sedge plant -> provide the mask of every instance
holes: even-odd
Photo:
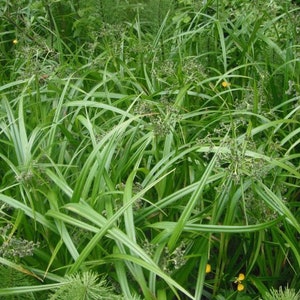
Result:
[[[0,296],[9,299],[73,299],[219,299],[259,299],[273,292],[286,285],[296,293],[300,289],[299,208],[299,104],[300,96],[299,29],[296,25],[300,12],[298,6],[290,1],[234,1],[196,1],[184,0],[122,1],[89,0],[83,3],[74,1],[22,1],[21,5],[0,0],[1,7],[0,133],[0,275],[10,279],[0,286]]]

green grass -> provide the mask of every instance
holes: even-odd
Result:
[[[261,299],[285,290],[286,296],[300,290],[300,277],[299,148],[300,52],[298,20],[300,9],[290,1],[181,1],[177,0],[127,1],[89,0],[82,3],[74,1],[24,1],[19,5],[1,0],[0,68],[0,275],[7,279],[0,283],[0,298],[6,299],[83,299],[80,293],[85,289],[88,299],[223,299]],[[245,279],[237,280],[240,273],[245,274]],[[205,273],[209,263],[212,272]],[[237,290],[239,284],[243,286],[242,292]]]

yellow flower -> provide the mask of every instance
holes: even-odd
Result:
[[[207,263],[205,271],[206,273],[210,273],[211,271],[211,266],[212,265],[208,264]]]
[[[236,279],[234,283],[238,284],[237,285],[237,291],[243,291],[245,287],[244,286],[242,283],[243,280],[245,280],[245,275],[242,273],[240,273]]]
[[[15,39],[11,42],[15,45],[19,42],[17,41],[19,40]]]
[[[238,283],[239,282],[245,279],[245,275],[242,273],[240,273],[237,279]]]
[[[221,86],[225,88],[230,86],[232,84],[228,83],[230,82],[224,81],[220,84],[223,85]]]

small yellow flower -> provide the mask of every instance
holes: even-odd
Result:
[[[15,39],[11,42],[15,45],[19,42],[17,41],[19,40]]]
[[[206,265],[205,273],[210,273],[211,271],[211,265],[209,264]]]
[[[228,83],[230,82],[224,81],[220,84],[223,85],[221,86],[225,88],[230,86],[232,84]]]
[[[242,273],[240,273],[234,282],[235,283],[237,284],[237,291],[243,291],[245,288],[243,284],[242,283],[243,280],[245,280],[245,275]]]
[[[242,283],[239,283],[237,287],[238,292],[239,291],[243,291],[245,287],[244,286]]]
[[[237,279],[238,283],[239,282],[245,279],[245,275],[242,273],[240,273]]]

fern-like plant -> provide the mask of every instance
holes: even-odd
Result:
[[[62,286],[57,290],[52,293],[47,300],[110,300],[120,300],[124,298],[114,294],[112,288],[108,286],[106,280],[102,279],[99,280],[98,275],[90,271],[86,271],[88,272],[79,273],[66,277],[66,284]]]
[[[277,290],[276,290],[273,288],[260,299],[261,300],[300,300],[300,291],[297,292],[293,289],[285,288],[284,291],[282,287],[281,287]]]

